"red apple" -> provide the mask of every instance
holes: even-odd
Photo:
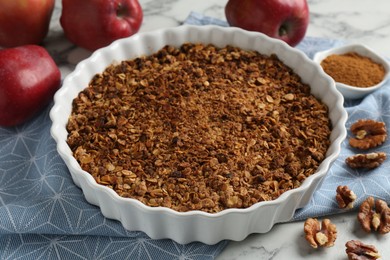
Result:
[[[133,35],[138,31],[141,25],[143,17],[142,8],[137,0],[62,0],[62,12],[60,21],[66,36],[70,41],[79,46],[92,51],[108,45],[115,40]]]
[[[0,126],[12,126],[20,124],[29,119],[41,110],[51,101],[54,94],[59,87],[61,82],[61,74],[56,64],[47,51],[43,47],[35,45],[27,45],[18,47],[5,49],[0,50]]]
[[[51,17],[55,2],[55,0],[0,0],[0,46],[5,47],[13,47],[30,44],[40,44],[46,36],[48,32]]]
[[[309,22],[309,9],[306,0],[229,0],[225,7],[225,14],[229,25],[239,27],[251,31],[256,31],[261,32],[271,37],[282,40],[292,46],[296,45],[304,38]]]

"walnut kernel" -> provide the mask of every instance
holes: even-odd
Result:
[[[367,119],[363,120],[359,120],[355,123],[351,125],[350,130],[356,136],[353,138],[349,138],[349,142],[352,147],[365,150],[376,147],[384,143],[387,137],[387,133],[385,123]]]
[[[377,249],[372,245],[368,245],[358,240],[352,240],[350,241],[349,241],[345,244],[346,248],[346,252],[349,260],[373,260],[377,259],[381,257],[379,254]]]
[[[325,247],[329,247],[333,246],[335,241],[337,237],[337,231],[336,226],[328,219],[324,219],[321,226],[320,222],[314,218],[309,218],[305,221],[304,226],[305,238],[310,244],[313,248],[317,248],[320,246]]]
[[[359,212],[357,217],[363,229],[367,232],[371,232],[371,230],[377,231],[381,234],[385,234],[390,232],[390,209],[385,201],[378,199],[375,200],[374,198],[370,196],[361,204],[359,208]]]
[[[353,208],[353,204],[357,197],[355,193],[346,186],[341,186],[341,185],[337,187],[336,192],[336,200],[339,206],[339,208],[345,208],[349,209]]]
[[[346,158],[346,162],[349,167],[354,168],[364,168],[371,169],[375,168],[379,166],[385,161],[387,157],[386,153],[382,152],[372,152],[374,153],[362,154],[357,154]]]

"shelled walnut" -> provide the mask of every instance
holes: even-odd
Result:
[[[375,200],[374,198],[370,196],[360,205],[359,212],[357,217],[363,229],[367,232],[371,232],[371,230],[377,231],[381,234],[385,234],[390,232],[390,209],[385,201],[378,199]]]
[[[320,222],[314,218],[309,218],[305,221],[304,226],[305,238],[310,244],[313,248],[317,248],[320,246],[325,247],[329,247],[333,246],[335,241],[337,237],[337,231],[336,226],[328,219],[324,219],[321,226]]]
[[[363,119],[365,120],[360,120],[355,123],[351,125],[350,130],[355,136],[354,138],[350,138],[349,142],[352,147],[365,150],[376,147],[380,145],[385,141],[387,137],[387,133],[385,123],[372,120],[368,119]]]
[[[373,260],[377,259],[381,257],[378,252],[378,251],[375,246],[371,245],[364,244],[364,243],[358,240],[350,240],[352,241],[348,241],[345,245],[346,247],[346,251],[349,260]]]
[[[362,154],[357,154],[346,158],[346,163],[349,167],[354,168],[364,168],[371,169],[375,168],[379,166],[385,161],[387,157],[386,153],[382,152],[372,152],[374,153]]]
[[[341,186],[341,185],[337,187],[336,192],[336,200],[339,206],[339,208],[345,208],[349,209],[353,208],[353,204],[357,197],[355,193],[351,190],[350,190],[348,186]]]

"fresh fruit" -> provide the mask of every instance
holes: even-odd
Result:
[[[70,41],[79,46],[92,51],[108,45],[115,40],[133,35],[138,31],[141,25],[143,17],[143,12],[141,6],[137,0],[62,0],[62,12],[60,21],[66,36]]]
[[[0,126],[13,126],[23,123],[41,110],[51,101],[54,94],[59,87],[61,82],[61,73],[54,61],[47,51],[43,47],[35,45],[26,45],[13,48],[4,49],[0,50]]]
[[[292,46],[297,45],[305,36],[309,21],[309,9],[306,0],[233,0],[229,0],[225,7],[225,14],[229,25],[242,28],[251,31],[256,31],[261,32],[271,37],[282,40]]]
[[[0,0],[0,46],[5,47],[13,47],[30,44],[40,44],[46,36],[48,32],[50,21],[54,6],[56,0]]]

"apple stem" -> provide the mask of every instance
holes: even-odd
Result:
[[[128,15],[128,11],[126,9],[123,5],[119,3],[117,9],[116,14],[117,12],[117,16],[122,18]]]
[[[279,36],[284,36],[288,34],[288,30],[287,25],[283,24],[282,24],[279,29]]]

